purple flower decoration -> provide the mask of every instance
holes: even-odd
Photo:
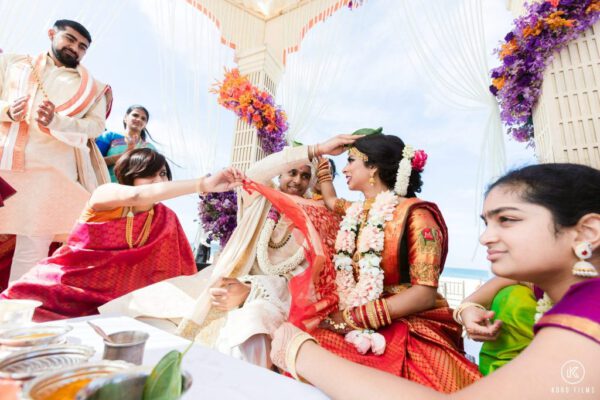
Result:
[[[209,193],[205,196],[200,196],[199,211],[202,227],[208,234],[209,240],[219,240],[221,246],[225,245],[229,239],[233,231],[237,225],[237,196],[235,191],[231,191],[220,193]]]
[[[505,36],[503,44],[496,51],[503,64],[491,71],[492,83],[490,90],[497,98],[500,104],[502,121],[508,126],[508,133],[517,141],[533,144],[533,137],[532,111],[540,95],[544,70],[552,60],[554,54],[562,49],[570,42],[576,39],[600,19],[600,0],[560,0],[556,8],[550,0],[526,5],[526,14],[514,20],[514,29]]]

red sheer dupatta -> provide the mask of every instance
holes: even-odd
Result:
[[[290,196],[268,187],[252,181],[246,181],[243,188],[250,193],[256,191],[262,194],[279,212],[287,217],[302,234],[305,241],[305,256],[309,266],[300,274],[293,277],[288,284],[291,296],[291,303],[289,315],[289,321],[302,329],[310,331],[314,330],[325,317],[338,308],[338,299],[335,282],[335,272],[332,262],[332,251],[339,222],[339,218],[318,203],[310,204],[299,204]]]

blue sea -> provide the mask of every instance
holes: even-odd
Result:
[[[441,277],[452,278],[459,278],[486,281],[492,277],[492,273],[488,270],[467,268],[463,268],[445,267]]]

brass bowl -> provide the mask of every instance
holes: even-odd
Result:
[[[76,400],[98,400],[102,399],[121,400],[137,400],[142,399],[145,382],[150,374],[150,370],[138,367],[138,368],[102,378],[96,379],[78,392]],[[192,378],[190,374],[184,371],[182,375],[182,396],[192,386]]]
[[[120,361],[101,361],[53,371],[40,376],[26,383],[23,389],[23,396],[25,399],[38,400],[44,400],[64,386],[77,381],[87,379],[91,380],[104,377],[121,372],[132,367],[131,364]],[[75,396],[71,399],[63,399],[66,400],[74,400]]]

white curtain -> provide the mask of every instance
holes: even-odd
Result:
[[[157,47],[157,61],[159,65],[163,115],[169,131],[168,142],[169,153],[174,162],[182,166],[189,177],[194,177],[211,172],[215,166],[218,139],[233,134],[222,126],[222,116],[229,111],[223,109],[217,102],[217,96],[208,92],[214,82],[223,78],[224,67],[233,63],[233,50],[220,44],[221,33],[212,21],[196,8],[184,1],[150,0],[140,0],[147,7],[150,2],[149,15],[164,45]]]
[[[399,33],[407,47],[406,52],[418,71],[437,90],[432,96],[451,107],[467,111],[486,109],[489,113],[486,125],[482,127],[481,155],[478,176],[478,188],[491,177],[500,175],[506,169],[506,158],[503,133],[498,106],[495,98],[489,91],[490,81],[482,9],[483,0],[454,0],[450,2],[439,0],[400,0],[396,9]]]
[[[108,31],[122,11],[126,2],[122,0],[118,1],[76,0],[56,0],[49,2],[43,2],[32,0],[5,0],[0,2],[0,14],[2,21],[0,25],[0,47],[5,52],[23,53],[23,45],[26,39],[33,33],[40,37],[40,43],[47,43],[45,32],[57,19],[70,19],[80,22],[90,31],[94,44],[103,41],[104,33]]]
[[[311,127],[327,109],[327,105],[331,103],[331,93],[330,89],[339,78],[341,70],[351,55],[339,44],[343,38],[342,34],[343,22],[339,14],[348,10],[340,10],[325,21],[318,24],[310,30],[302,40],[298,52],[287,52],[285,71],[277,90],[276,102],[281,105],[288,115],[289,129],[286,135],[289,141],[296,140],[302,142],[306,141],[310,136]],[[294,37],[298,36],[298,27],[292,24],[285,24],[282,34],[284,43],[292,42]],[[308,62],[316,59],[320,62]]]

